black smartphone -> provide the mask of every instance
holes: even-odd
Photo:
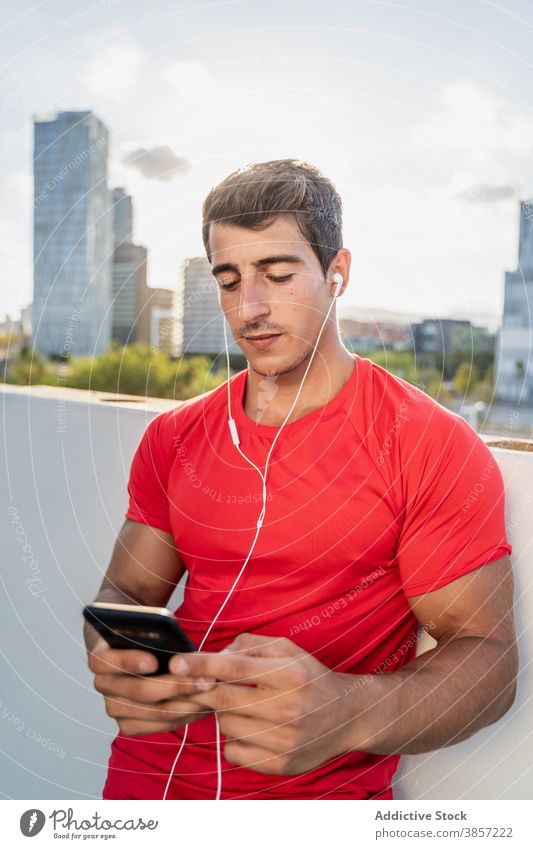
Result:
[[[93,626],[112,648],[121,649],[135,648],[152,652],[158,658],[159,666],[154,675],[168,673],[168,661],[173,654],[180,652],[193,652],[198,650],[176,620],[171,611],[166,608],[138,605],[119,604],[102,602],[95,602],[83,608],[83,615],[87,622]]]

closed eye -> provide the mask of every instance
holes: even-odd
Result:
[[[291,273],[286,275],[282,276],[267,275],[268,279],[276,283],[281,283],[288,282],[292,278],[293,274]],[[232,291],[239,281],[233,281],[226,284],[219,284],[222,290],[228,290]]]
[[[269,279],[270,279],[274,282],[280,283],[285,282],[292,278],[293,274],[291,273],[284,276],[279,276],[277,277],[272,275],[268,275]]]

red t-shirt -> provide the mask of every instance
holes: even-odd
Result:
[[[415,656],[418,624],[405,597],[427,593],[511,552],[504,523],[504,490],[501,474],[492,454],[470,425],[412,385],[363,357],[354,356],[354,370],[348,382],[328,404],[286,425],[274,447],[267,472],[267,511],[252,557],[203,648],[217,652],[242,632],[287,637],[337,672],[389,674]],[[252,545],[262,504],[261,476],[240,455],[231,441],[227,418],[227,383],[151,419],[130,466],[128,518],[171,532],[188,573],[183,602],[174,614],[197,646],[222,604]],[[301,775],[273,776],[233,765],[223,758],[222,798],[354,798],[392,798],[391,782],[399,757],[351,751]],[[130,738],[119,733],[113,742],[104,799],[160,799],[182,738],[182,730]],[[168,794],[169,799],[214,799],[217,785],[215,721],[213,714],[191,724]],[[277,427],[255,422],[242,409],[247,369],[230,378],[232,410],[239,431],[241,449],[262,470]]]

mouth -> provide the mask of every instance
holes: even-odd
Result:
[[[261,334],[252,336],[248,336],[242,337],[251,345],[257,349],[264,349],[273,345],[278,338],[283,334]]]

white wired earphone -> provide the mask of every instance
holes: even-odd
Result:
[[[240,442],[236,425],[231,413],[229,352],[227,342],[226,319],[223,323],[227,368],[228,422],[232,440],[239,453],[258,473],[262,479],[263,489],[263,506],[257,522],[257,528],[251,548],[228,594],[206,632],[198,648],[200,651],[219,616],[227,603],[234,589],[243,573],[255,546],[265,516],[267,495],[266,482],[267,468],[274,445],[292,412],[300,394],[304,381],[316,352],[317,346],[336,299],[339,295],[345,278],[338,272],[334,272],[333,281],[336,285],[331,303],[317,338],[312,354],[292,405],[277,433],[273,441],[267,456],[264,475],[260,470],[243,452],[239,446]],[[216,800],[220,800],[222,787],[222,774],[220,744],[220,726],[216,711],[214,711],[216,726],[217,760],[217,789]],[[188,726],[187,722],[181,744],[172,766],[162,800],[166,799],[175,768],[186,741]]]

